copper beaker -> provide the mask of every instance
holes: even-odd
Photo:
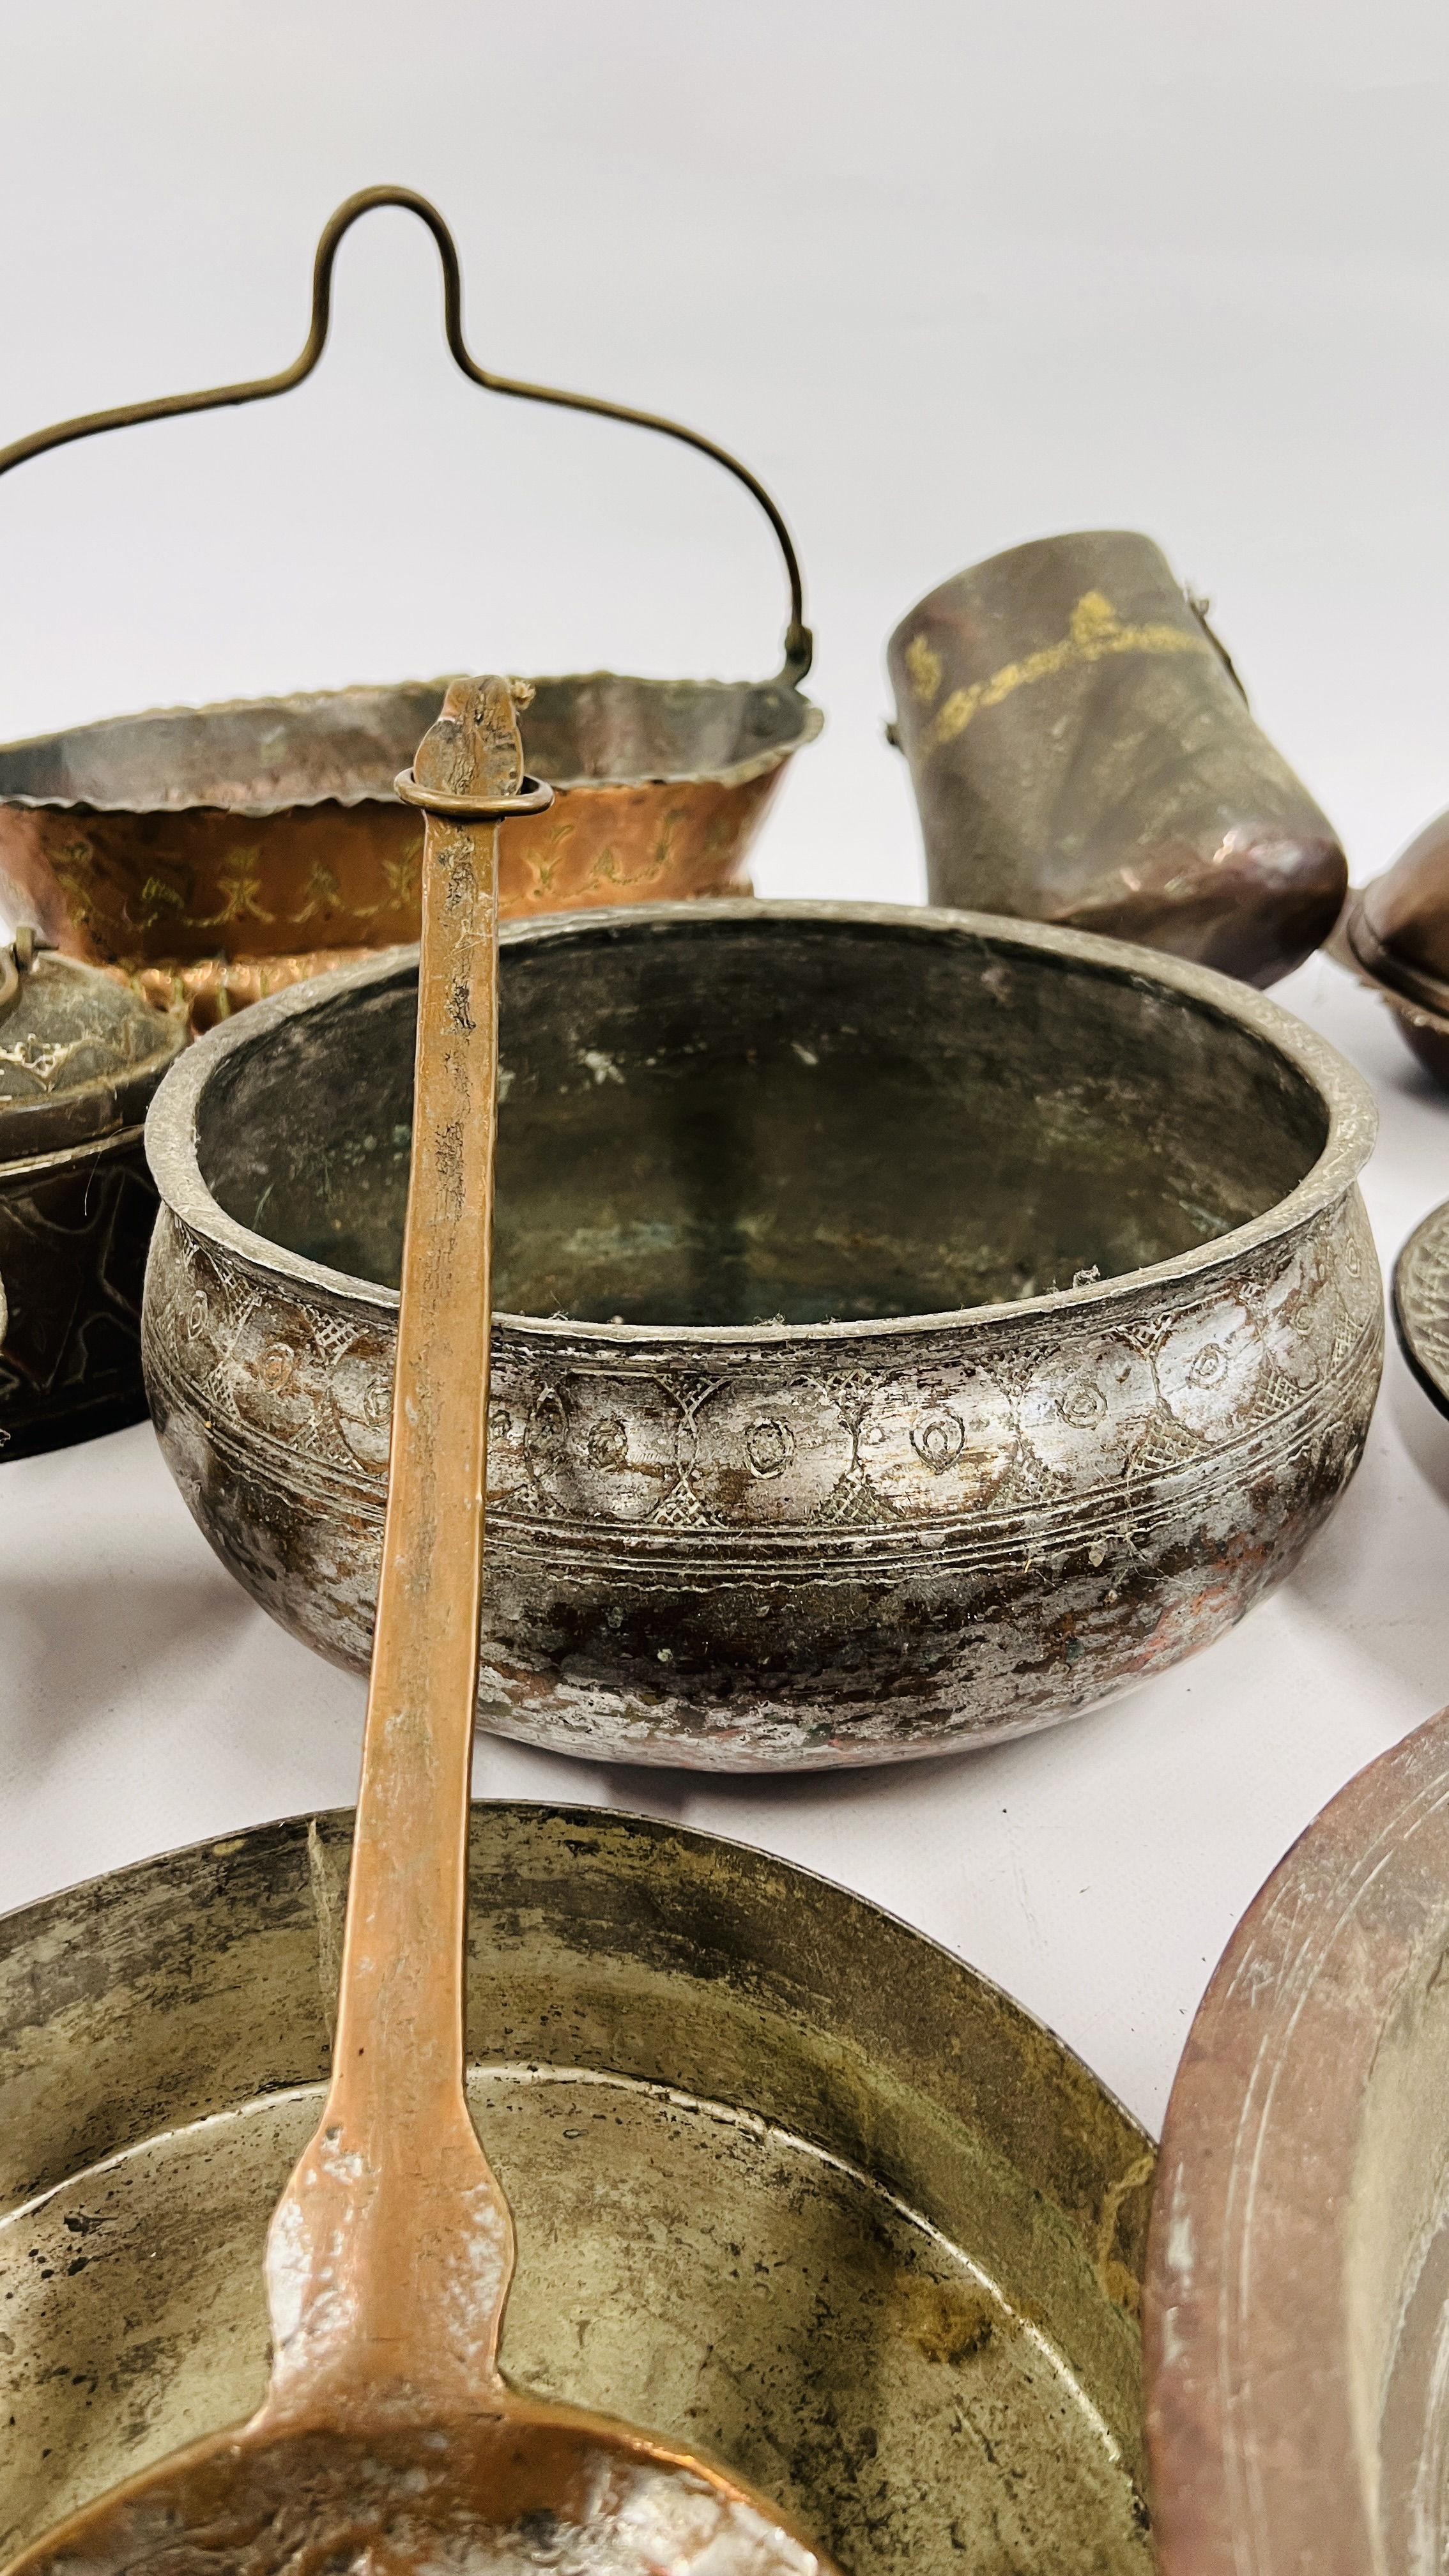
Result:
[[[951,578],[915,607],[892,635],[887,655],[899,711],[891,731],[910,764],[926,848],[931,900],[1130,938],[1264,986],[1292,970],[1330,934],[1348,886],[1345,858],[1330,824],[1251,716],[1231,661],[1156,545],[1140,533],[1082,532],[1022,545]]]

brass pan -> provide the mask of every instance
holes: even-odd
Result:
[[[502,2358],[521,2385],[639,2416],[712,2447],[809,2523],[853,2575],[996,2576],[1027,2565],[1071,2576],[1151,2576],[1140,2468],[1138,2282],[1154,2151],[1144,2134],[1056,2038],[970,1968],[861,1900],[764,1854],[636,1817],[508,1803],[473,1810],[469,2085],[516,2213],[523,2252]],[[281,1822],[138,1865],[28,1908],[0,1924],[0,2408],[0,2562],[73,2504],[261,2396],[267,2356],[258,2249],[268,2211],[315,2116],[328,2056],[350,1815]]]
[[[392,781],[437,713],[447,681],[435,681],[140,714],[0,747],[0,912],[35,924],[65,953],[123,972],[164,1005],[185,1002],[196,1027],[301,979],[418,936],[419,819],[393,796]],[[488,391],[618,419],[685,443],[726,468],[765,512],[780,548],[791,603],[781,673],[766,682],[663,681],[600,673],[541,679],[523,731],[528,768],[558,790],[552,812],[518,828],[506,851],[501,891],[504,916],[637,899],[749,893],[745,859],[790,755],[820,731],[822,715],[799,691],[814,655],[795,550],[779,508],[749,468],[702,434],[637,408],[494,375],[478,365],[463,339],[461,274],[455,242],[435,207],[409,190],[378,187],[350,197],[325,226],[316,254],[310,334],[296,362],[276,376],[67,420],[0,449],[0,474],[70,441],[162,418],[267,399],[299,385],[318,365],[329,331],[332,269],[341,238],[366,211],[387,205],[415,213],[433,233],[443,269],[446,342],[461,373]]]

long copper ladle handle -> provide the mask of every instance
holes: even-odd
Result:
[[[433,233],[443,269],[446,343],[459,369],[470,381],[491,392],[586,412],[645,428],[686,444],[717,462],[750,492],[770,522],[782,553],[790,592],[790,613],[781,678],[794,686],[805,679],[813,660],[813,638],[803,616],[803,585],[796,553],[781,512],[761,482],[740,460],[701,433],[662,416],[606,400],[496,375],[477,365],[463,334],[461,269],[454,238],[438,210],[419,194],[399,187],[381,186],[357,192],[337,209],[324,228],[315,255],[310,328],[303,349],[291,365],[274,375],[224,387],[160,398],[64,420],[0,448],[0,476],[29,459],[76,440],[149,421],[268,399],[294,389],[315,370],[329,334],[332,270],[342,237],[361,216],[377,207],[391,207],[415,213]]]
[[[486,2405],[514,2254],[511,2216],[472,2126],[463,2086],[467,1834],[481,1599],[491,1298],[490,1263],[497,1083],[497,819],[542,810],[552,793],[525,780],[513,704],[504,681],[454,683],[400,793],[426,810],[412,1165],[403,1256],[387,1511],[330,2091],[320,2130],[298,2166],[273,2220],[266,2263],[275,2357],[265,2416],[274,2422],[313,2414],[320,2398],[332,2423],[394,2414],[429,2419]]]

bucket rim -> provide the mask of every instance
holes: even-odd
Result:
[[[149,817],[164,815],[204,814],[253,820],[333,806],[349,811],[366,805],[400,806],[389,781],[384,790],[361,788],[355,793],[263,798],[162,795],[147,803],[135,795],[111,799],[88,796],[37,795],[4,787],[5,763],[9,755],[36,752],[125,730],[240,716],[294,718],[353,698],[360,703],[436,692],[440,704],[454,674],[435,679],[353,684],[343,688],[149,708],[0,744],[0,810]],[[548,783],[563,792],[711,785],[737,787],[768,775],[821,733],[824,712],[793,683],[776,676],[766,679],[667,678],[599,670],[531,675],[534,688],[614,682],[638,691],[699,697],[766,695],[798,709],[798,729],[729,764],[689,769],[619,771],[606,777],[583,774],[551,778]]]

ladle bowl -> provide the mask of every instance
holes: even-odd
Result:
[[[1356,1178],[1375,1134],[1371,1095],[1334,1050],[1269,1000],[1203,968],[1079,932],[924,909],[732,904],[601,912],[505,929],[489,1531],[480,1722],[579,1755],[746,1769],[817,1767],[935,1753],[1069,1718],[1211,1640],[1284,1574],[1339,1496],[1360,1455],[1381,1367],[1382,1291]],[[366,1666],[386,1484],[396,1267],[408,1159],[415,961],[401,954],[263,1003],[188,1052],[157,1098],[147,1142],[164,1207],[148,1274],[144,1338],[152,1410],[171,1471],[210,1542],[272,1616],[339,1663]]]

